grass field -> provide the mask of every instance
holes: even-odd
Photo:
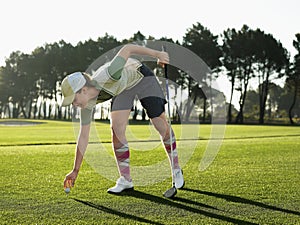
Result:
[[[179,190],[174,200],[166,199],[161,194],[171,186],[171,178],[152,185],[135,187],[135,191],[126,193],[120,196],[107,194],[106,190],[115,183],[100,175],[85,161],[82,167],[75,186],[67,197],[63,190],[62,181],[72,167],[75,147],[73,128],[71,122],[45,121],[40,121],[45,123],[34,126],[0,126],[0,172],[1,176],[0,191],[0,224],[300,224],[300,127],[282,126],[240,126],[228,125],[221,149],[215,160],[209,168],[203,172],[198,171],[200,161],[209,137],[210,125],[200,125],[200,134],[198,143],[192,157],[183,168],[186,182],[185,189]],[[97,123],[97,130],[102,133],[101,139],[109,148],[110,136],[109,124],[104,123]],[[149,153],[132,151],[132,160],[138,160],[142,166],[144,153],[149,158],[156,159],[157,150]],[[131,125],[131,129],[141,134],[148,129],[148,125]],[[183,147],[179,152],[184,151],[184,146],[188,147],[191,141],[185,140],[180,140]],[[179,125],[174,125],[175,131],[179,129]]]

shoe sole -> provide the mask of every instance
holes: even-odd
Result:
[[[112,194],[116,194],[116,195],[120,194],[124,192],[133,191],[134,189],[134,187],[130,188],[127,188],[121,191],[122,192],[117,192],[109,191],[108,189],[107,193]]]

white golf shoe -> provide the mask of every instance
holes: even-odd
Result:
[[[122,176],[117,180],[117,181],[115,186],[111,188],[108,189],[107,192],[112,194],[116,194],[120,193],[124,191],[132,190],[134,189],[132,180],[131,182],[127,180]]]
[[[178,169],[174,169],[175,186],[178,189],[183,188],[185,183],[183,176],[183,172],[180,168]]]

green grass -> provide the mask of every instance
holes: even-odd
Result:
[[[163,198],[162,193],[171,187],[171,179],[165,180],[150,186],[135,186],[135,191],[118,196],[106,194],[106,190],[115,183],[104,177],[93,169],[87,161],[84,162],[75,186],[68,197],[64,194],[62,184],[64,177],[72,167],[75,146],[73,129],[71,122],[41,121],[45,123],[36,126],[20,127],[10,127],[0,126],[0,172],[1,176],[0,191],[0,224],[300,224],[300,128],[289,126],[238,126],[230,125],[226,127],[226,132],[220,152],[210,167],[202,173],[198,170],[200,161],[208,141],[211,125],[200,125],[199,141],[191,158],[183,168],[186,182],[185,189],[179,191],[174,200]],[[151,159],[155,161],[163,159],[165,156],[161,147],[157,147],[157,151],[140,151],[132,150],[132,165],[151,164]],[[110,132],[109,125],[104,123],[97,123],[97,130],[106,149],[110,149]],[[133,125],[129,127],[139,140],[149,139],[149,125]],[[191,140],[181,140],[179,153],[191,145]],[[174,125],[176,133],[180,132],[180,125]],[[150,145],[154,142],[141,142],[145,145]]]

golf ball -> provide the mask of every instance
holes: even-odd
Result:
[[[66,188],[65,189],[65,193],[68,193],[66,194],[70,193],[70,188],[68,187]]]

